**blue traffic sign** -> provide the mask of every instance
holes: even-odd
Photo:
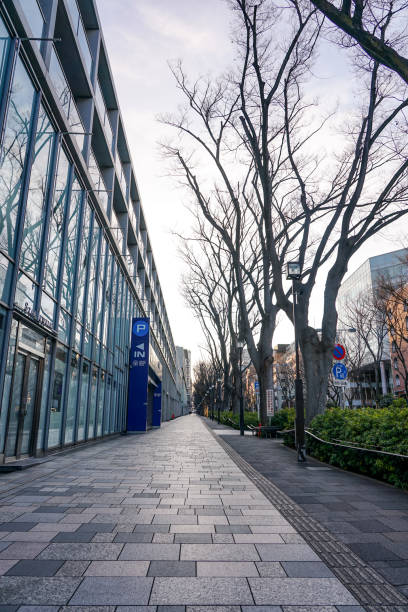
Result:
[[[347,368],[346,366],[340,363],[338,363],[333,366],[332,371],[334,378],[338,379],[339,380],[345,380],[347,377],[347,372],[348,374]]]
[[[255,390],[259,390],[259,381],[255,381],[254,384],[254,386]]]

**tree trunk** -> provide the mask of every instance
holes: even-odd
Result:
[[[260,421],[262,425],[267,425],[268,418],[267,411],[268,391],[270,391],[273,399],[273,389],[274,385],[273,376],[273,363],[274,361],[272,353],[266,356],[261,356],[260,361],[260,366],[257,372],[259,384],[260,404]]]
[[[306,394],[305,413],[305,422],[308,426],[315,416],[324,412],[326,408],[328,381],[328,376],[332,360],[332,350],[323,347],[319,340],[317,343],[305,342],[302,346],[303,366],[305,377],[305,390]]]

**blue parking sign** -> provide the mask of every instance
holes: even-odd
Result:
[[[347,377],[347,367],[341,363],[337,363],[333,366],[332,371],[333,375],[335,379],[340,380],[345,380]]]

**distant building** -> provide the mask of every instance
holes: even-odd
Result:
[[[359,298],[358,296],[373,295],[380,279],[385,278],[390,281],[399,279],[407,268],[404,259],[408,254],[408,249],[400,249],[369,258],[354,271],[342,284],[338,294],[337,309],[340,320],[347,309],[347,304]],[[390,345],[386,337],[382,350],[380,364],[381,386],[383,395],[393,390],[393,378],[391,370],[390,351]],[[372,386],[374,379],[373,375],[374,365],[367,354],[360,369],[364,377],[364,386]],[[380,345],[374,346],[377,341],[374,335],[370,341],[375,353]],[[345,333],[344,340],[346,346],[349,334]],[[357,405],[363,401],[357,400],[353,403]]]
[[[183,347],[176,346],[176,367],[177,371],[176,378],[177,382],[176,385],[180,397],[181,407],[181,414],[187,414],[191,411],[192,403],[191,365],[191,352]]]
[[[408,377],[408,286],[405,286],[393,296],[389,300],[387,306],[388,311],[387,318],[389,325],[389,337],[391,348],[391,368],[395,395],[406,396],[406,381]]]

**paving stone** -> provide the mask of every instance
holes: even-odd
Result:
[[[365,612],[365,609],[361,606],[337,606],[337,608],[338,612]]]
[[[90,563],[90,561],[65,561],[61,567],[58,571],[56,575],[59,576],[70,576],[75,577],[83,575]]]
[[[240,612],[240,606],[186,606],[186,612]],[[158,607],[162,609],[162,606]]]
[[[180,555],[180,545],[176,544],[125,544],[118,560],[178,560]]]
[[[261,560],[254,545],[250,544],[211,544],[181,544],[181,554],[180,559],[184,560],[211,561],[257,561]]]
[[[237,543],[250,543],[254,544],[269,543],[279,543],[283,544],[285,542],[280,535],[276,534],[234,534],[234,541]]]
[[[3,549],[0,555],[0,559],[33,559],[39,555],[44,549],[47,545],[46,543],[19,542],[13,543],[6,543],[4,544],[11,544],[7,548]],[[3,543],[1,540],[0,544],[0,548]]]
[[[259,605],[298,605],[302,606],[306,605],[310,606],[327,605],[358,605],[358,603],[345,587],[336,578],[250,578],[248,579],[256,604]]]
[[[157,608],[157,612],[185,612],[185,606],[176,606],[164,605],[162,606],[158,606]]]
[[[88,577],[84,578],[81,584],[70,601],[70,605],[136,605],[147,605],[152,586],[153,579],[147,577],[119,576],[117,577]]]
[[[156,578],[153,587],[150,599],[150,603],[154,605],[196,605],[205,604],[206,606],[215,605],[238,605],[253,604],[253,599],[250,590],[246,581],[239,578],[205,578],[201,577],[193,578],[185,578],[174,577],[170,578]]]
[[[11,542],[2,540],[1,542],[0,540],[0,559],[3,558],[4,558],[1,553],[1,551],[3,551],[7,549],[11,546]],[[7,556],[4,557],[7,558]]]
[[[252,533],[248,525],[236,525],[234,524],[233,526],[229,525],[216,525],[215,527],[216,533],[229,534],[227,533],[242,534],[248,534]]]
[[[18,612],[57,612],[61,609],[60,608],[59,606],[36,606],[26,605],[28,606],[23,605],[18,608]]]
[[[152,543],[174,543],[174,539],[175,535],[174,534],[158,533],[154,533],[156,534],[152,534],[153,538]],[[175,543],[180,543],[178,542],[177,542]]]
[[[0,604],[16,604],[39,605],[62,605],[66,604],[79,585],[81,580],[79,578],[63,577],[52,577],[48,578],[32,577],[2,576],[0,579]]]
[[[58,543],[54,544],[49,544],[47,548],[39,555],[38,559],[51,559],[74,560],[116,560],[118,557],[123,547],[123,544],[107,543]]]
[[[153,576],[151,577],[186,576],[196,576],[196,563],[193,561],[151,561],[147,576]]]
[[[116,607],[114,606],[73,606],[64,606],[59,609],[60,612],[115,612]]]
[[[161,524],[149,525],[151,524],[146,525],[136,524],[134,531],[136,533],[169,533],[170,523],[168,524]]]
[[[215,533],[217,534],[212,534],[212,542],[215,544],[230,544],[234,543],[234,538],[232,534],[219,534]]]
[[[0,532],[5,531],[9,532],[20,531],[28,531],[34,527],[36,526],[36,522],[17,522],[11,521],[13,522],[6,522],[0,523]]]
[[[170,525],[170,533],[208,533],[210,534],[215,532],[214,525],[205,524],[203,525],[186,525],[176,524],[174,525]]]
[[[351,543],[347,546],[354,552],[362,559],[365,561],[388,560],[395,560],[399,559],[399,556],[390,550],[386,548],[380,544],[372,543]]]
[[[136,532],[134,533],[120,532],[115,535],[114,542],[125,543],[151,543],[154,533],[142,533]],[[161,534],[164,535],[169,535],[167,534]]]
[[[197,576],[218,577],[256,577],[260,575],[254,562],[240,561],[242,562],[197,562]]]
[[[42,577],[53,576],[59,570],[63,563],[62,561],[28,559],[19,561],[8,570],[5,575],[10,576],[34,576]]]
[[[337,612],[338,607],[330,606],[282,606],[283,612]]]
[[[17,560],[0,560],[0,575],[2,575],[6,573],[10,568],[18,562]]]
[[[257,544],[256,547],[262,561],[321,561],[314,551],[310,547],[306,545],[284,544]]]
[[[90,543],[96,533],[92,531],[84,532],[74,531],[76,532],[60,532],[53,537],[52,542],[55,543]]]
[[[210,533],[177,533],[173,536],[174,538],[174,543],[178,544],[179,543],[183,544],[190,543],[196,544],[201,543],[205,543],[212,544],[212,538]],[[232,543],[232,538],[231,541]]]
[[[256,562],[256,566],[261,577],[286,577],[286,573],[282,566],[279,562]]]
[[[118,576],[138,576],[142,577],[146,576],[149,568],[149,561],[92,561],[85,572],[85,576],[105,576],[109,577]]]
[[[26,513],[14,519],[14,522],[31,523],[43,522],[56,523],[62,519],[66,517],[66,515],[62,513]]]
[[[282,612],[282,608],[279,606],[242,606],[241,610],[243,611],[241,612]],[[321,611],[316,611],[319,612]]]
[[[283,561],[282,565],[286,573],[289,577],[310,578],[332,578],[334,575],[325,563],[320,562],[298,561],[291,561],[287,562]]]

